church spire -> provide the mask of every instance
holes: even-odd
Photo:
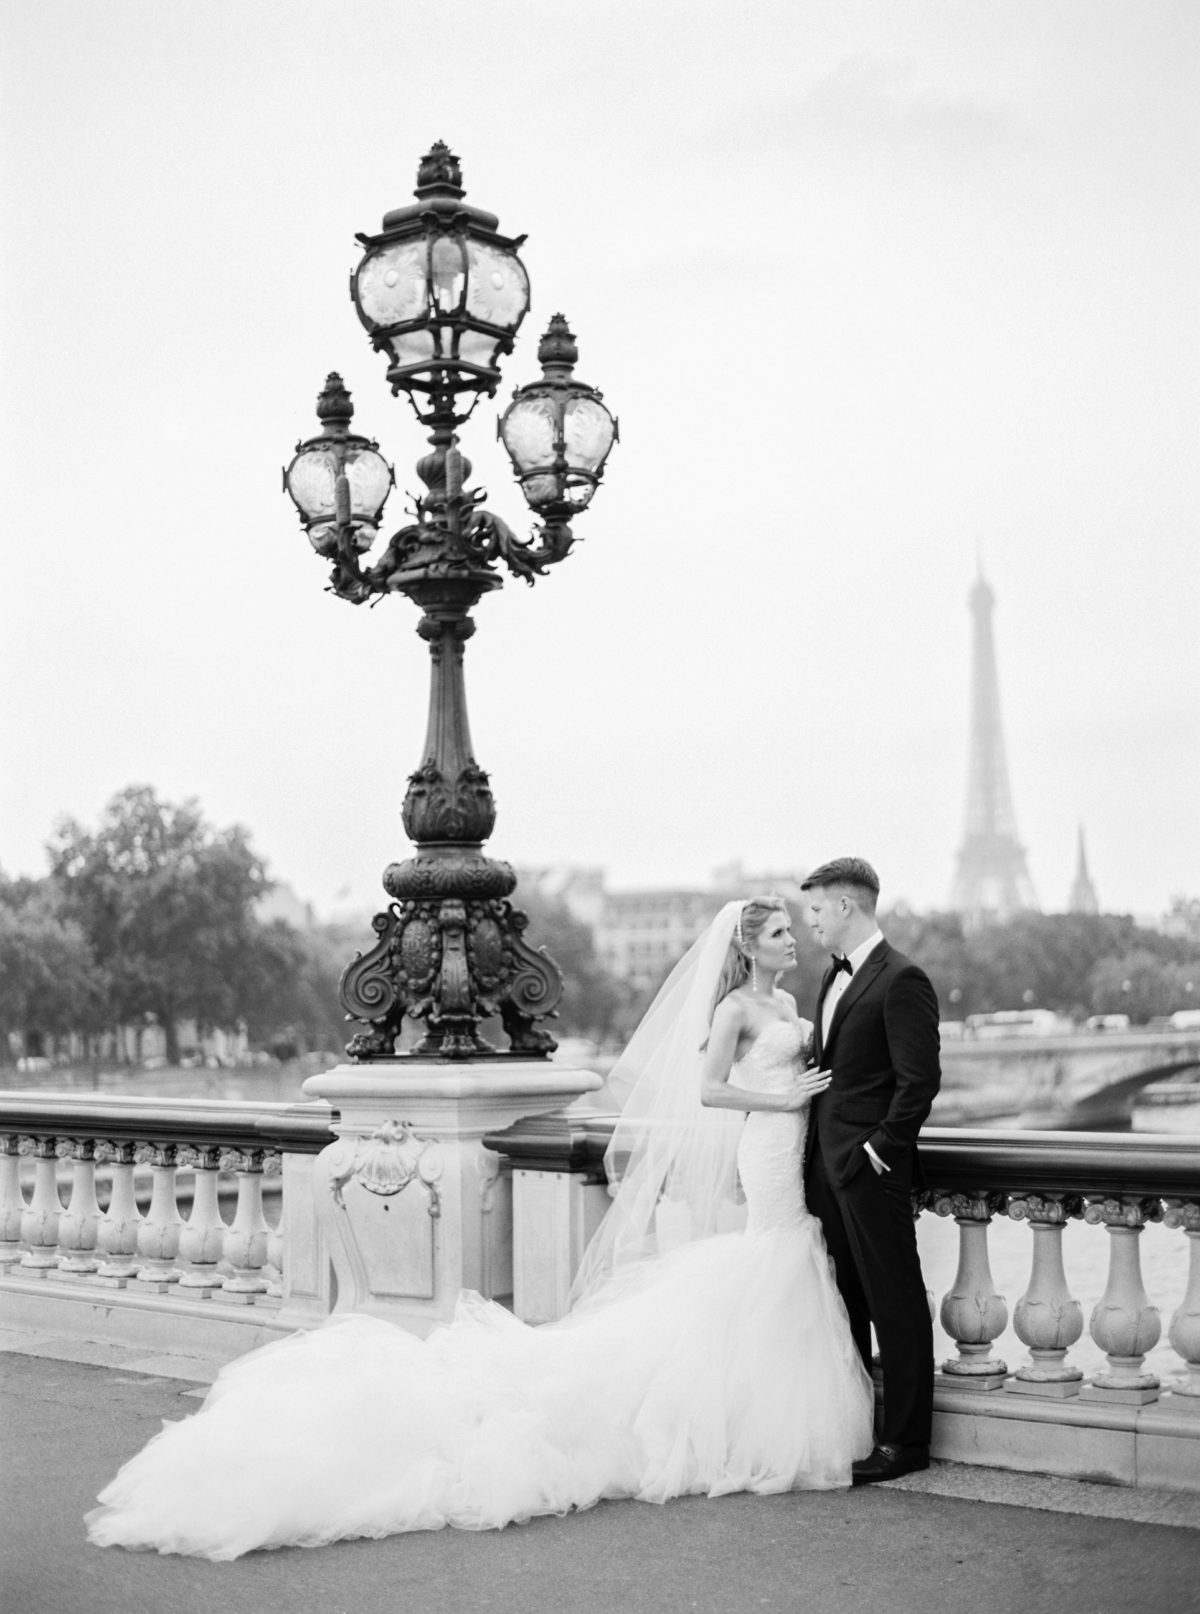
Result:
[[[1078,830],[1077,864],[1068,902],[1068,911],[1074,913],[1095,914],[1099,912],[1098,898],[1088,870],[1085,847],[1083,827],[1080,823]]]

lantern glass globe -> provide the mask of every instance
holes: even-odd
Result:
[[[366,444],[343,444],[334,439],[319,439],[301,450],[287,473],[287,488],[305,520],[311,522],[328,520],[335,514],[337,477],[344,469],[349,485],[352,520],[377,524],[392,483],[392,469],[374,448]]]

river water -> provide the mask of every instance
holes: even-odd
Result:
[[[307,1101],[301,1084],[315,1067],[293,1064],[269,1069],[129,1071],[53,1071],[19,1074],[10,1067],[0,1068],[0,1087],[49,1092],[142,1094],[151,1103],[155,1097],[285,1103]],[[1147,1365],[1163,1377],[1179,1372],[1179,1360],[1165,1339],[1168,1321],[1184,1295],[1188,1266],[1187,1236],[1180,1230],[1153,1224],[1146,1228],[1140,1241],[1144,1282],[1149,1299],[1162,1314],[1163,1338],[1147,1358]],[[1104,1356],[1092,1343],[1086,1329],[1087,1317],[1106,1288],[1109,1238],[1103,1229],[1072,1220],[1065,1229],[1063,1247],[1068,1286],[1084,1307],[1085,1333],[1071,1354],[1077,1366],[1089,1374],[1102,1367]],[[997,1216],[989,1232],[989,1256],[996,1290],[1006,1298],[1010,1317],[1029,1280],[1032,1237],[1027,1224]],[[953,1220],[926,1213],[918,1221],[918,1241],[927,1284],[938,1300],[952,1285],[957,1265],[959,1232]],[[1138,1108],[1133,1113],[1133,1131],[1192,1134],[1200,1143],[1200,1103]],[[995,1346],[1011,1370],[1025,1363],[1026,1351],[1009,1328]],[[935,1350],[939,1361],[957,1354],[952,1342],[935,1319]]]

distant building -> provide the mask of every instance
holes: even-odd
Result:
[[[601,961],[613,974],[640,989],[659,983],[728,899],[725,893],[711,890],[662,889],[612,893],[606,899],[602,919],[594,934]]]
[[[735,861],[713,872],[712,882],[706,887],[667,887],[616,892],[607,890],[602,868],[524,868],[519,871],[519,885],[533,886],[541,894],[561,900],[574,917],[591,929],[600,961],[614,975],[641,991],[658,984],[724,904],[736,896],[774,893],[797,905],[801,897],[798,872],[749,874]]]
[[[299,898],[291,886],[284,882],[274,882],[256,905],[255,914],[259,921],[266,924],[281,920],[298,930],[312,929],[317,922],[313,906]]]
[[[1173,898],[1167,914],[1163,916],[1157,927],[1165,935],[1200,943],[1200,898],[1179,896]]]
[[[1083,827],[1080,824],[1078,832],[1077,866],[1068,901],[1068,912],[1093,915],[1100,913],[1097,895],[1087,867]]]
[[[518,871],[518,888],[515,900],[518,905],[521,887],[536,889],[543,897],[562,902],[572,917],[595,933],[601,921],[605,900],[605,874],[601,867],[553,866],[522,866]]]

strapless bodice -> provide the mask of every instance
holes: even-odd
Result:
[[[808,1221],[802,1187],[802,1165],[807,1123],[807,1105],[798,1110],[749,1112],[738,1147],[738,1170],[748,1209],[747,1234],[796,1230]],[[802,1051],[812,1029],[807,1022],[780,1021],[764,1027],[742,1060],[732,1069],[729,1082],[748,1092],[777,1092],[788,1086],[798,1072]]]
[[[745,1055],[733,1068],[730,1079],[737,1086],[750,1091],[774,1091],[780,1089],[796,1072],[798,1058],[811,1029],[807,1023],[781,1020],[768,1026],[761,1032]]]

